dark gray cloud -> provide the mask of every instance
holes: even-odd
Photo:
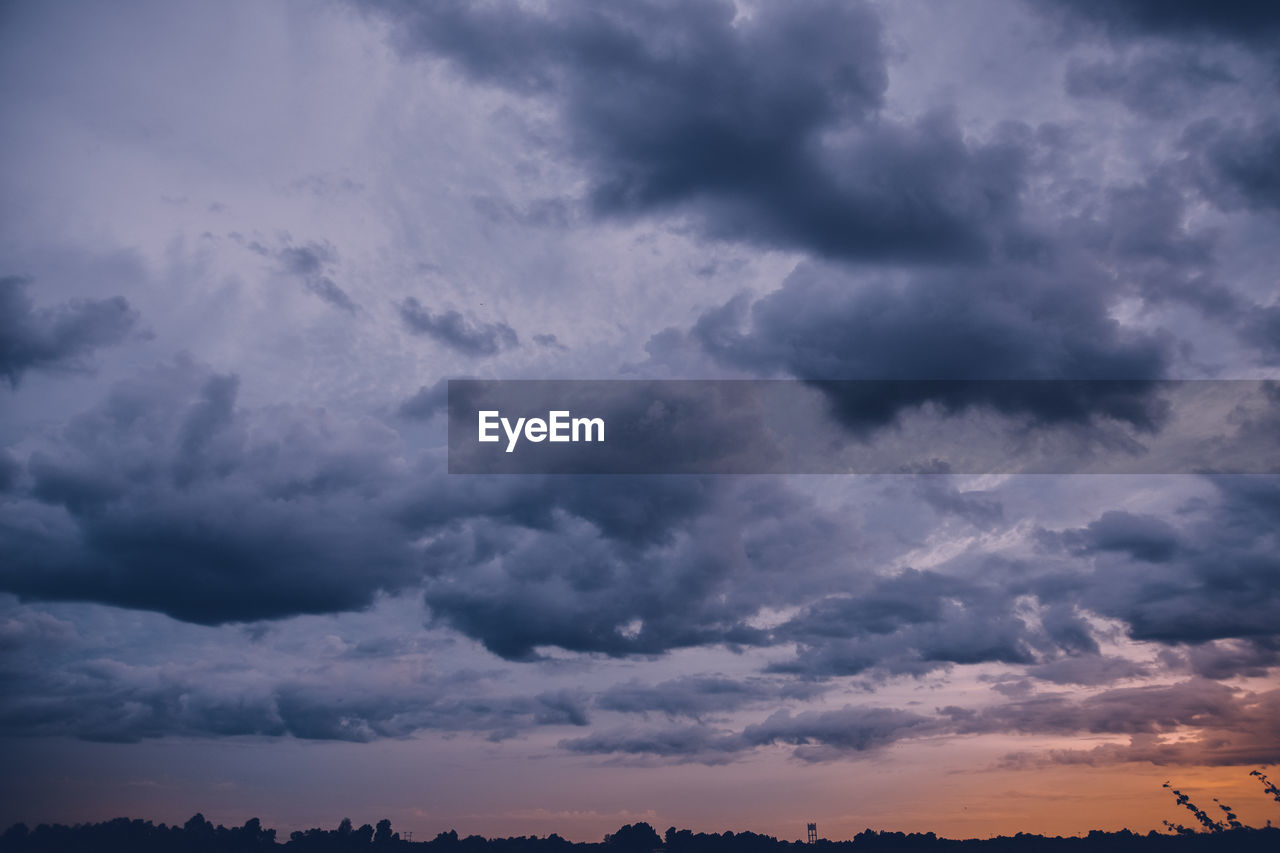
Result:
[[[849,753],[858,753],[880,748],[903,738],[925,733],[931,725],[931,719],[915,713],[889,708],[846,706],[836,711],[808,711],[793,715],[785,710],[777,712],[761,723],[746,727],[742,734],[743,741],[752,746],[761,746],[777,743],[796,745],[795,756],[807,761],[829,760]]]
[[[1275,47],[1275,35],[1280,33],[1280,11],[1267,0],[1224,0],[1220,2],[1204,3],[1197,0],[1127,0],[1123,2],[1109,2],[1105,0],[1037,0],[1036,4],[1099,26],[1111,35],[1121,38],[1151,36],[1178,39],[1223,39],[1270,49]]]
[[[1069,555],[1067,563],[1051,559],[1037,565],[987,556],[926,571],[908,569],[889,575],[868,574],[848,579],[837,592],[806,605],[795,616],[771,631],[771,641],[795,643],[796,657],[771,664],[772,671],[821,678],[852,675],[919,674],[954,665],[995,662],[1023,668],[1025,674],[1050,682],[1095,684],[1144,675],[1147,666],[1102,656],[1096,631],[1083,616],[1092,613],[1116,619],[1133,639],[1158,642],[1176,656],[1167,665],[1221,678],[1233,673],[1259,673],[1274,663],[1280,611],[1280,571],[1273,550],[1278,478],[1238,476],[1211,478],[1219,493],[1214,500],[1192,502],[1178,514],[1161,518],[1111,509],[1084,527],[1040,536],[1048,555]],[[1018,602],[1030,595],[1039,603],[1035,620],[1022,616]]]
[[[1104,206],[1102,215],[1080,227],[1079,241],[1088,249],[1124,264],[1127,274],[1143,278],[1143,295],[1156,300],[1168,294],[1187,299],[1192,295],[1180,292],[1179,286],[1189,270],[1200,275],[1194,285],[1204,291],[1203,273],[1213,268],[1216,235],[1211,231],[1194,231],[1185,226],[1195,199],[1168,170],[1160,170],[1140,181],[1113,185],[1107,188],[1101,200]],[[1144,268],[1152,266],[1163,280],[1157,283],[1147,280]],[[1207,295],[1201,294],[1199,305],[1203,310],[1212,311]]]
[[[1265,505],[1274,500],[1272,478],[1218,478],[1219,500],[1188,508],[1179,523],[1118,511],[1108,511],[1084,528],[1040,536],[1053,558],[1036,565],[981,556],[934,570],[842,573],[833,585],[816,568],[840,553],[839,522],[776,487],[732,488],[717,478],[519,478],[528,488],[498,488],[495,483],[451,494],[450,516],[471,519],[463,528],[436,517],[437,502],[423,501],[415,525],[444,525],[426,555],[433,568],[426,595],[435,617],[505,657],[525,660],[544,645],[613,655],[654,654],[688,645],[796,645],[797,657],[772,663],[772,672],[821,679],[852,675],[920,674],[951,666],[990,662],[1026,667],[1027,674],[1052,682],[1099,683],[1142,674],[1141,666],[1124,667],[1100,655],[1097,636],[1084,615],[1092,612],[1118,619],[1133,637],[1177,648],[1217,640],[1268,642],[1275,634],[1277,600]],[[611,694],[608,703],[674,714],[691,713],[719,702],[688,682],[668,684],[670,701]],[[944,518],[956,514],[955,500],[983,531],[998,529],[1001,517],[991,503],[949,494],[928,477],[922,479]],[[753,627],[754,613],[778,607],[799,607],[793,616],[770,628]],[[736,524],[773,516],[779,524],[748,533]],[[1037,619],[1026,619],[1018,602],[1030,595],[1040,602]]]
[[[312,241],[299,246],[287,244],[277,249],[268,248],[258,241],[254,241],[247,246],[256,253],[275,260],[281,271],[300,280],[306,289],[332,306],[348,313],[359,312],[359,306],[328,274],[337,261],[337,252],[329,243]]]
[[[1280,210],[1280,121],[1269,117],[1253,123],[1236,122],[1226,123],[1216,119],[1207,119],[1189,126],[1183,135],[1182,144],[1195,166],[1195,177],[1201,189],[1209,199],[1226,210],[1246,209],[1274,213]]]
[[[1085,554],[1092,552],[1123,552],[1135,559],[1147,562],[1162,563],[1171,561],[1181,551],[1175,529],[1165,521],[1151,516],[1141,516],[1114,510],[1105,513],[1081,531],[1069,531],[1063,538],[1076,553]]]
[[[560,343],[556,335],[552,334],[536,334],[532,336],[533,341],[540,346],[564,351],[568,351],[567,347]]]
[[[983,406],[1037,423],[1087,423],[1096,417],[1114,418],[1142,429],[1158,428],[1164,412],[1143,381],[1161,376],[1170,358],[1170,341],[1161,335],[1124,329],[1106,313],[1108,281],[1090,265],[1055,270],[1021,265],[972,272],[961,269],[907,277],[871,276],[837,268],[801,264],[778,290],[752,303],[740,297],[702,315],[691,333],[711,355],[725,364],[759,373],[783,372],[805,380],[892,379],[937,381],[846,384],[814,382],[830,396],[835,417],[860,434],[890,424],[901,411],[932,401],[948,412]],[[1020,384],[1020,379],[1127,380],[1111,383]],[[1051,315],[1060,319],[1048,326],[1040,318]],[[965,382],[956,380],[1016,380]]]
[[[1095,61],[1074,60],[1069,65],[1065,79],[1066,92],[1076,97],[1113,99],[1118,101],[1133,112],[1152,118],[1160,119],[1177,117],[1198,100],[1210,95],[1215,88],[1239,81],[1223,63],[1206,61],[1194,54],[1160,53],[1127,60],[1123,59]]]
[[[436,619],[482,642],[490,651],[509,659],[531,659],[540,645],[613,655],[656,654],[675,648],[720,644],[760,644],[767,635],[745,624],[758,607],[749,595],[737,594],[722,600],[715,593],[732,593],[735,562],[696,542],[692,533],[679,532],[669,544],[638,545],[588,532],[514,538],[478,519],[470,530],[460,536],[464,563],[428,586],[426,599]],[[618,520],[630,527],[635,522],[624,517]],[[652,491],[645,501],[660,497]],[[574,529],[572,518],[565,526]]]
[[[1019,701],[1003,703],[979,710],[950,707],[941,709],[942,713],[952,718],[961,732],[1010,732],[1066,734],[1082,733],[1150,733],[1173,730],[1181,726],[1218,725],[1232,717],[1237,709],[1236,690],[1216,682],[1189,681],[1169,686],[1150,686],[1115,688],[1080,699],[1064,693],[1043,694]]]
[[[1178,668],[1182,663],[1198,676],[1214,679],[1226,679],[1238,676],[1251,677],[1265,677],[1270,669],[1280,664],[1280,636],[1273,635],[1243,639],[1216,640],[1187,647],[1181,657],[1175,652],[1170,652],[1168,662],[1171,668]]]
[[[633,728],[597,731],[581,737],[562,740],[559,747],[576,753],[653,757],[684,762],[699,762],[707,764],[722,764],[733,760],[744,748],[741,739],[730,733],[698,725],[648,730],[637,730]]]
[[[1151,673],[1151,667],[1125,657],[1096,654],[1065,657],[1027,668],[1026,673],[1030,676],[1050,683],[1095,686],[1110,684],[1120,680],[1144,677]]]
[[[1280,706],[1280,691],[1245,692],[1214,682],[1195,680],[1170,685],[1116,688],[1079,700],[1065,694],[1050,694],[1012,701],[979,710],[950,707],[941,709],[942,714],[950,718],[957,734],[1012,732],[1028,734],[1076,735],[1085,733],[1130,735],[1130,744],[1103,745],[1092,750],[1056,750],[1034,756],[1014,755],[1005,760],[1009,763],[1107,763],[1137,761],[1165,764],[1245,765],[1273,763],[1280,754],[1276,709]],[[1167,737],[1185,728],[1201,730],[1191,737]]]
[[[424,306],[414,297],[408,297],[396,306],[406,328],[413,334],[428,337],[464,355],[471,357],[491,356],[519,345],[516,331],[504,322],[483,322],[465,317],[457,310],[450,309],[437,313]]]
[[[85,369],[88,357],[95,349],[123,342],[136,327],[139,315],[124,297],[118,296],[102,300],[74,300],[52,307],[36,308],[26,291],[30,282],[23,277],[10,276],[0,278],[0,373],[15,387],[25,372],[35,369]]]
[[[88,740],[128,743],[155,737],[258,735],[361,742],[408,736],[424,730],[480,733],[492,739],[508,738],[538,726],[587,726],[587,697],[564,689],[519,696],[494,690],[492,685],[473,676],[420,676],[412,680],[380,679],[363,660],[350,665],[324,657],[310,661],[304,671],[278,677],[240,662],[193,660],[180,665],[128,663],[105,656],[69,623],[39,612],[22,612],[0,623],[0,684],[23,689],[6,689],[0,699],[0,734],[7,736],[68,736]]]
[[[434,618],[482,642],[490,651],[509,659],[533,659],[542,645],[610,655],[655,655],[674,649],[709,645],[750,646],[771,643],[771,632],[751,625],[760,608],[804,598],[806,566],[822,565],[844,546],[840,524],[777,482],[708,477],[524,477],[466,478],[467,488],[453,490],[447,504],[425,491],[416,524],[430,524],[442,506],[469,523],[442,527],[423,555],[432,567],[425,596]]]
[[[548,8],[402,3],[377,3],[395,24],[395,41],[404,51],[443,57],[471,79],[553,101],[563,113],[571,154],[592,176],[589,202],[597,215],[617,217],[670,210],[691,215],[709,236],[807,249],[838,257],[934,259],[985,253],[1018,203],[1021,154],[1009,141],[972,142],[942,113],[902,124],[878,116],[887,84],[880,20],[862,3],[809,2],[800,7],[763,4],[740,18],[734,4],[713,0],[677,4],[650,2],[603,9],[591,3],[558,4]]]
[[[273,698],[287,733],[306,739],[368,741],[388,737],[404,737],[423,730],[486,732],[492,740],[501,740],[536,726],[586,726],[588,719],[581,697],[562,692],[529,696],[459,699],[435,694],[447,691],[447,685],[424,685],[416,690],[381,689],[362,696],[344,686],[332,687],[314,686],[282,688]]]
[[[736,679],[720,676],[706,675],[684,677],[650,685],[633,682],[612,686],[598,695],[595,702],[601,709],[629,713],[660,713],[672,717],[688,717],[696,719],[748,707],[775,704],[790,699],[808,699],[825,691],[817,684],[760,678]]]
[[[1243,334],[1246,339],[1260,348],[1266,361],[1271,365],[1280,364],[1280,327],[1280,304],[1274,304],[1253,309],[1245,320]]]
[[[386,501],[396,440],[386,429],[366,424],[341,424],[320,413],[284,408],[244,411],[236,406],[238,379],[213,373],[187,360],[179,360],[114,388],[102,403],[77,417],[25,459],[29,488],[16,495],[0,524],[1,588],[34,598],[90,600],[159,611],[192,622],[217,623],[359,608],[369,603],[376,588],[396,588],[416,576],[405,537]]]
[[[838,710],[792,714],[785,710],[776,712],[762,722],[750,725],[737,732],[703,726],[687,726],[648,730],[612,730],[561,741],[561,747],[574,752],[656,757],[684,762],[725,763],[748,751],[775,744],[792,745],[796,758],[812,762],[825,761],[873,751],[904,739],[937,730],[937,721],[919,714],[890,708],[846,706]]]
[[[335,257],[335,252],[328,244],[311,242],[300,247],[288,246],[281,249],[275,254],[285,269],[296,275],[307,277],[321,273],[325,266],[332,262]]]
[[[1274,527],[1280,504],[1280,479],[1273,477],[1230,476],[1209,478],[1218,490],[1218,500],[1206,507],[1190,507],[1177,527],[1160,518],[1115,511],[1106,513],[1085,528],[1064,532],[1059,542],[1094,563],[1096,573],[1083,584],[1077,602],[1092,611],[1122,620],[1132,638],[1172,644],[1197,644],[1226,639],[1274,641],[1280,621],[1280,559],[1275,550]],[[1043,540],[1053,548],[1053,536]]]
[[[1011,600],[1018,593],[1005,586],[1007,578],[999,577],[978,581],[927,571],[909,569],[894,576],[861,578],[842,593],[814,603],[776,630],[777,637],[797,643],[795,659],[771,664],[771,670],[821,678],[877,672],[918,675],[954,664],[993,662],[1030,665],[1038,660],[1038,653],[1078,644],[1077,637],[1059,628],[1057,638],[1049,627],[1033,628],[1014,614]]]
[[[1173,763],[1237,765],[1276,760],[1276,723],[1272,712],[1280,698],[1279,692],[1247,693],[1214,682],[1188,681],[1172,685],[1114,688],[1081,698],[1060,692],[1010,699],[981,709],[946,706],[933,715],[888,708],[847,706],[833,711],[777,712],[761,722],[736,731],[706,726],[680,726],[661,729],[604,731],[562,741],[562,747],[576,752],[638,756],[715,764],[730,761],[754,749],[778,743],[796,746],[795,756],[806,761],[834,760],[874,751],[903,740],[950,735],[1011,734],[1064,736],[1079,735],[1132,735],[1130,746],[1105,746],[1091,752],[1051,752],[1021,756],[1021,760],[1076,762],[1148,761],[1159,764]],[[1164,739],[1185,727],[1204,730],[1193,738]]]
[[[998,526],[1005,519],[1004,506],[995,495],[975,490],[963,491],[951,486],[945,478],[924,476],[914,479],[917,493],[937,513],[957,516],[980,528],[986,529]]]
[[[1150,306],[1182,305],[1232,331],[1243,345],[1256,349],[1264,362],[1274,363],[1280,355],[1280,306],[1232,288],[1222,271],[1221,246],[1223,233],[1216,229],[1195,229],[1188,225],[1205,198],[1224,212],[1264,213],[1276,207],[1267,150],[1265,123],[1251,127],[1208,119],[1191,124],[1179,135],[1179,159],[1161,166],[1142,182],[1111,187],[1106,191],[1104,214],[1080,229],[1079,239],[1089,250],[1110,257],[1110,262],[1125,269],[1126,280]],[[1179,341],[1178,347],[1188,353],[1195,347],[1194,341]]]
[[[349,313],[354,313],[359,310],[358,306],[343,289],[338,286],[331,278],[322,275],[308,278],[304,284],[306,288],[326,302]]]
[[[16,484],[21,468],[17,460],[6,450],[0,448],[0,493],[6,492]]]
[[[1233,265],[1216,253],[1219,234],[1187,225],[1201,197],[1226,212],[1272,215],[1280,208],[1280,135],[1272,105],[1251,96],[1274,89],[1280,16],[1274,4],[1244,0],[1229,3],[1157,2],[1106,3],[1044,0],[1031,4],[1064,24],[1070,41],[1096,47],[1100,33],[1113,51],[1111,58],[1070,59],[1065,81],[1067,91],[1074,96],[1116,99],[1141,117],[1180,123],[1178,157],[1146,156],[1142,167],[1148,171],[1145,191],[1131,188],[1121,213],[1137,213],[1136,220],[1114,215],[1108,225],[1122,227],[1150,259],[1144,266],[1130,265],[1128,280],[1139,282],[1143,298],[1153,303],[1178,300],[1230,328],[1242,343],[1256,350],[1265,364],[1277,362],[1280,306],[1234,291],[1218,267]],[[1149,262],[1163,255],[1164,265]]]
[[[448,379],[442,379],[429,386],[423,386],[413,395],[401,403],[397,411],[400,416],[412,420],[427,420],[446,410],[448,402]]]

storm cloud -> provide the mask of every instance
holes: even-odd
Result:
[[[531,695],[494,695],[489,678],[476,673],[425,673],[407,682],[372,671],[358,649],[337,650],[322,643],[308,649],[307,666],[283,672],[278,663],[255,667],[233,654],[222,660],[188,663],[123,661],[117,649],[102,648],[102,641],[76,629],[70,622],[50,615],[19,612],[0,621],[0,683],[25,685],[23,690],[6,690],[0,705],[0,733],[7,737],[68,736],[84,740],[123,743],[170,736],[218,737],[251,735],[354,742],[406,737],[424,731],[479,733],[492,740],[502,740],[540,726],[583,727],[590,721],[584,696],[566,689],[548,690]],[[419,658],[402,650],[382,650],[383,664],[403,659],[413,666]]]
[[[348,313],[355,313],[360,309],[347,292],[340,287],[327,272],[336,261],[336,251],[326,243],[311,242],[300,246],[287,245],[276,251],[274,255],[285,272],[301,279],[305,288],[332,306]]]
[[[1280,121],[1273,117],[1254,124],[1234,123],[1228,125],[1211,118],[1187,128],[1182,142],[1191,152],[1199,169],[1197,177],[1203,190],[1212,201],[1227,210],[1243,208],[1268,212],[1273,215],[1280,210],[1280,167],[1275,166],[1280,153]]]
[[[791,274],[779,290],[753,302],[740,297],[702,315],[691,335],[718,361],[756,373],[783,373],[810,381],[830,396],[835,416],[860,435],[888,424],[903,410],[931,401],[952,412],[980,406],[1035,421],[1087,423],[1096,416],[1114,418],[1144,429],[1156,429],[1161,419],[1159,404],[1149,400],[1147,380],[1161,377],[1168,361],[1168,342],[1159,336],[1125,331],[1106,314],[1104,281],[1064,277],[1032,268],[972,274],[953,272],[918,277],[866,277],[841,269],[803,266]],[[1030,383],[956,380],[1127,380],[1119,383]],[[1073,319],[1047,330],[1035,319],[1047,310]],[[940,381],[846,384],[820,381],[850,379]]]
[[[803,713],[795,716],[783,710],[738,732],[702,726],[687,726],[647,731],[616,731],[599,733],[565,740],[560,746],[574,752],[649,756],[681,762],[722,763],[735,759],[745,752],[776,744],[794,746],[793,754],[802,761],[814,762],[878,750],[896,741],[926,732],[934,723],[929,718],[913,713],[886,708],[846,706],[839,710]]]
[[[116,801],[145,819],[213,790],[226,813],[260,807],[301,826],[329,792],[362,810],[392,802],[424,837],[451,816],[595,837],[601,815],[733,823],[746,813],[773,833],[806,808],[833,834],[868,819],[912,822],[927,786],[943,778],[948,833],[1085,832],[1092,827],[1005,791],[1055,787],[1045,767],[1072,765],[1056,795],[1111,809],[1117,765],[1233,766],[1274,761],[1280,660],[1280,493],[1275,475],[1228,474],[1277,457],[1280,340],[1275,3],[854,2],[374,2],[14,6],[0,29],[0,76],[9,106],[0,169],[6,278],[0,279],[0,653],[0,734],[26,758],[0,784],[0,819],[77,821]],[[600,380],[636,390],[606,417],[703,427],[645,443],[627,473],[450,473],[448,383],[464,374],[486,380]],[[827,474],[656,474],[690,457],[761,459],[780,447]],[[743,430],[744,378],[791,394]],[[815,804],[804,785],[847,778],[855,809]],[[898,782],[818,764],[873,761]],[[664,381],[714,380],[725,397],[695,385],[657,399]],[[65,814],[16,814],[34,802]]]
[[[103,300],[73,300],[56,306],[37,308],[27,293],[31,282],[21,277],[10,276],[0,278],[0,373],[14,387],[28,370],[79,370],[88,367],[88,358],[96,349],[123,342],[138,324],[139,316],[124,297],[118,296]]]
[[[686,717],[697,719],[708,715],[738,710],[745,707],[773,704],[783,700],[810,698],[824,692],[824,687],[811,683],[794,683],[761,678],[744,680],[708,675],[675,679],[653,685],[630,683],[616,685],[601,693],[595,701],[604,710],[645,714],[651,712],[662,713],[671,718]]]
[[[1224,39],[1262,46],[1275,44],[1270,37],[1280,31],[1280,14],[1273,5],[1262,0],[1228,0],[1220,3],[1204,4],[1189,0],[1134,0],[1124,3],[1109,3],[1104,0],[1036,0],[1040,5],[1068,13],[1082,20],[1102,27],[1110,34],[1117,37],[1153,36],[1186,39]]]
[[[0,532],[4,550],[14,555],[0,574],[2,589],[28,597],[97,601],[160,611],[196,623],[214,624],[363,607],[377,588],[397,587],[414,575],[404,535],[381,500],[396,457],[395,436],[371,422],[337,423],[320,412],[282,407],[248,412],[237,406],[238,379],[181,359],[114,388],[99,405],[82,414],[25,458],[28,489],[13,497]]]
[[[415,297],[408,297],[397,306],[405,327],[413,334],[428,337],[466,356],[475,357],[491,356],[518,345],[519,341],[515,330],[504,322],[482,322],[467,318],[454,308],[436,313],[425,307]]]
[[[388,2],[376,5],[393,22],[396,43],[403,51],[441,57],[471,79],[553,102],[563,114],[572,153],[592,171],[588,204],[599,217],[625,217],[670,211],[690,215],[709,236],[807,250],[838,257],[941,259],[980,255],[989,249],[1001,223],[1016,209],[1020,180],[1018,148],[1001,139],[971,143],[943,113],[912,122],[890,122],[880,115],[887,81],[882,25],[870,8],[860,3],[812,2],[788,11],[765,4],[740,19],[732,3],[702,0],[695,4],[638,3],[604,9],[589,3],[559,4],[544,11],[523,7],[481,7],[460,3],[424,5]]]
[[[1098,579],[1110,578],[1106,584],[1089,584],[1080,602],[1096,612],[1121,619],[1133,637],[1167,643],[1202,643],[1225,639],[1263,639],[1274,636],[1280,613],[1280,565],[1277,561],[1274,524],[1280,501],[1280,490],[1274,478],[1214,477],[1211,481],[1220,494],[1213,506],[1192,514],[1177,528],[1159,518],[1109,511],[1083,529],[1064,532],[1063,542],[1093,562]]]

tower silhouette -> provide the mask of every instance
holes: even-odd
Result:
[[[817,830],[816,823],[811,822],[807,824],[807,839],[809,844],[814,844],[817,840]]]

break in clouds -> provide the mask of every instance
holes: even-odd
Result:
[[[806,762],[846,761],[916,742],[1019,735],[1002,767],[1066,763],[1247,764],[1280,761],[1275,671],[1280,662],[1280,486],[1274,476],[1078,477],[449,476],[445,467],[445,378],[790,378],[812,381],[848,442],[889,441],[912,414],[991,417],[1020,433],[1118,423],[1152,436],[1169,426],[1149,379],[1274,378],[1280,354],[1274,230],[1280,222],[1280,7],[1265,3],[990,2],[949,10],[936,22],[908,3],[417,4],[390,0],[324,9],[362,47],[339,60],[383,63],[395,82],[422,81],[370,105],[335,83],[333,108],[369,132],[330,138],[263,120],[290,145],[340,145],[356,179],[262,158],[264,196],[222,202],[216,177],[237,170],[235,142],[127,63],[107,109],[132,116],[147,87],[174,119],[149,137],[123,119],[84,118],[77,82],[42,60],[34,84],[6,83],[13,114],[80,116],[67,127],[115,152],[153,147],[196,164],[172,217],[134,217],[113,233],[43,214],[6,240],[0,291],[0,444],[0,734],[113,741],[246,735],[353,741],[463,733],[515,744],[545,734],[556,753],[631,761],[726,763],[773,748]],[[150,208],[181,169],[133,163],[155,177],[109,191],[74,168],[45,189],[18,180],[23,165],[48,176],[70,152],[40,150],[6,130],[8,219],[26,198],[85,195],[92,211]],[[1119,391],[1077,385],[1068,399],[926,382],[851,398],[832,379],[1117,379]],[[1006,79],[926,53],[955,15],[994,29],[993,67],[1040,63]],[[61,37],[38,9],[24,9],[4,39]],[[154,8],[124,12],[141,29],[175,25]]]

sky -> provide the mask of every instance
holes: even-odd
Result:
[[[137,818],[303,828],[390,818],[396,830],[599,839],[626,822],[801,838],[809,820],[829,839],[871,828],[973,837],[1021,831],[1061,834],[1190,822],[1161,784],[1167,780],[1205,806],[1218,796],[1253,826],[1280,817],[1248,770],[1280,761],[1280,476],[1213,473],[1191,464],[1147,473],[957,473],[946,465],[893,475],[449,475],[443,383],[452,379],[794,379],[810,392],[832,444],[943,453],[949,435],[983,435],[996,448],[1052,438],[1135,458],[1180,427],[1145,380],[1260,380],[1224,408],[1195,411],[1250,441],[1280,433],[1280,343],[1280,7],[1276,3],[1055,0],[720,2],[61,2],[18,0],[0,14],[0,749],[0,824]],[[947,397],[930,385],[869,403],[811,380],[1139,380],[1129,397],[1021,398]]]

